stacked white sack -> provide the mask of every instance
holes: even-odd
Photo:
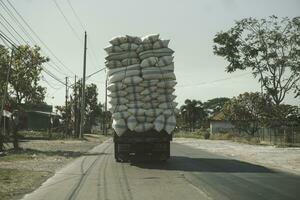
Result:
[[[150,35],[143,38],[141,44],[137,50],[139,57],[141,61],[141,68],[143,80],[142,84],[145,86],[145,90],[140,94],[144,95],[144,107],[146,116],[154,118],[153,125],[155,130],[160,131],[165,130],[170,134],[175,128],[176,124],[176,120],[175,115],[177,103],[174,101],[176,97],[173,93],[175,91],[174,87],[176,84],[176,78],[174,72],[173,54],[174,52],[172,49],[168,48],[169,40],[163,40],[159,39],[159,34],[155,35]]]
[[[107,75],[108,75],[108,88],[110,100],[109,102],[111,106],[110,111],[112,113],[113,123],[113,127],[117,134],[121,135],[129,128],[135,127],[136,122],[132,119],[136,108],[133,104],[136,102],[136,98],[143,89],[144,88],[136,88],[137,84],[142,81],[140,74],[140,61],[138,55],[136,51],[141,43],[141,39],[139,37],[124,36],[113,38],[110,42],[111,45],[104,50],[109,54],[106,58],[106,65],[108,69]]]
[[[166,130],[169,134],[174,130],[176,122],[174,114],[175,108],[178,105],[172,101],[176,98],[173,94],[176,83],[175,79],[173,59],[172,55],[173,51],[167,47],[169,41],[159,40],[158,35],[152,35],[141,39],[137,37],[128,36],[115,38],[110,41],[111,45],[105,49],[108,54],[106,58],[106,65],[108,69],[108,86],[110,101],[113,123],[113,127],[118,135],[122,135],[127,129],[138,132],[144,132],[153,129],[159,131]]]

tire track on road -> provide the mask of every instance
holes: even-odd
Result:
[[[108,199],[107,190],[107,184],[106,171],[109,159],[111,155],[111,151],[109,151],[109,154],[105,155],[105,158],[103,160],[104,163],[100,165],[99,170],[97,181],[97,200],[100,200],[101,191],[102,187],[100,186],[103,186],[103,199],[106,200]],[[103,182],[101,185],[101,180],[103,180]]]
[[[72,190],[71,192],[66,199],[68,200],[72,200],[76,199],[77,196],[79,192],[87,177],[87,176],[91,170],[95,165],[100,158],[104,158],[102,157],[104,156],[98,155],[92,163],[84,173],[84,168],[83,168],[85,160],[88,158],[87,156],[83,158],[82,162],[81,163],[81,176],[78,182]],[[110,143],[102,150],[102,153],[107,153],[105,151],[109,148],[110,144]],[[104,155],[106,154],[102,154]]]

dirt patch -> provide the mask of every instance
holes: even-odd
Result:
[[[9,200],[20,199],[23,195],[36,189],[40,184],[53,175],[55,171],[61,168],[68,163],[78,157],[85,154],[88,151],[108,138],[101,135],[92,136],[94,135],[87,135],[84,140],[25,140],[20,143],[21,150],[16,152],[11,150],[7,151],[5,156],[0,157],[0,200]]]
[[[300,175],[300,148],[292,147],[285,148],[273,146],[253,145],[240,143],[224,140],[207,140],[184,138],[175,138],[174,141],[178,143],[184,144],[195,148],[226,156],[235,159],[253,163],[276,169]]]

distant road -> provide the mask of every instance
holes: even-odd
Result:
[[[113,142],[109,140],[98,146],[87,155],[81,157],[57,173],[34,192],[25,196],[24,200],[71,200],[75,199],[90,200],[165,200],[197,200],[216,199],[225,200],[230,199],[235,200],[284,200],[293,199],[295,200],[300,198],[300,177],[298,176],[270,170],[264,167],[215,155],[201,150],[174,143],[171,147],[172,158],[167,163],[141,163],[137,164],[121,163],[116,163],[113,156]]]

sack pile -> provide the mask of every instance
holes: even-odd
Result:
[[[163,40],[159,39],[159,35],[152,35],[141,38],[127,35],[125,36],[117,37],[110,40],[110,46],[104,49],[108,54],[105,63],[108,69],[108,85],[110,109],[113,120],[113,128],[120,137],[127,129],[137,132],[144,132],[153,129],[159,132],[164,130],[170,134],[175,129],[176,123],[175,114],[177,111],[176,106],[178,105],[174,101],[176,97],[173,93],[175,91],[174,87],[177,83],[174,71],[173,55],[174,51],[168,48],[169,40]]]

